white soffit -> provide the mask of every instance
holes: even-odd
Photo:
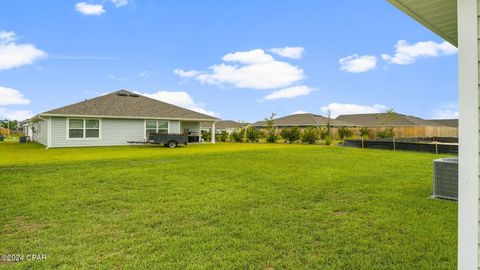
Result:
[[[458,45],[457,32],[457,0],[386,0],[408,15],[447,41],[456,46]]]

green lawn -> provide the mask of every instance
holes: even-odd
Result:
[[[196,145],[174,149],[151,147],[124,147],[53,149],[47,150],[35,144],[0,143],[0,254],[47,254],[47,260],[42,262],[0,263],[0,267],[16,269],[30,268],[139,269],[365,269],[456,269],[457,202],[431,199],[432,177],[432,160],[440,156],[428,154],[301,145],[236,144]]]

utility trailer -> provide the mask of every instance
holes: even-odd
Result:
[[[127,142],[130,144],[162,144],[167,147],[171,148],[175,148],[180,144],[188,145],[188,133],[180,134],[166,134],[150,133],[147,140],[143,142],[129,141]]]

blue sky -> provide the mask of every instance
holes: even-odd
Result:
[[[391,108],[401,113],[428,118],[448,118],[457,116],[457,57],[455,49],[440,38],[384,1],[332,0],[276,1],[254,0],[230,1],[156,1],[152,0],[32,1],[0,1],[0,118],[21,118],[120,89],[128,89],[199,111],[213,114],[224,119],[252,121],[260,120],[274,112],[279,116],[301,111],[324,114],[329,110],[335,115],[344,113],[375,112]]]

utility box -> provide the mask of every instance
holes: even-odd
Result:
[[[445,199],[458,200],[458,158],[443,158],[434,160],[433,190],[433,197]]]

